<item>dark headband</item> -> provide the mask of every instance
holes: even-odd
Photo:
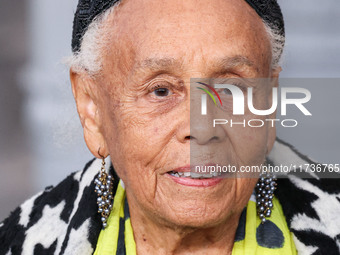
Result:
[[[95,17],[103,13],[119,1],[120,0],[79,0],[73,23],[72,48],[72,52],[76,52],[80,50],[81,41],[84,34]],[[280,8],[276,0],[245,0],[257,13],[268,25],[272,28],[278,29],[281,35],[285,35],[283,16]]]

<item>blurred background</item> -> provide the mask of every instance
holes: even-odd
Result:
[[[76,8],[77,0],[0,0],[0,85],[0,221],[4,218],[20,203],[46,186],[56,184],[72,172],[81,169],[92,156],[88,151],[82,137],[82,133],[71,91],[67,68],[61,63],[63,58],[71,54],[70,44],[73,15]],[[291,78],[340,78],[340,2],[336,0],[321,1],[317,0],[279,0],[285,17],[287,42],[284,57],[282,77]],[[340,99],[340,85],[336,79],[315,79],[303,80],[304,84],[298,79],[283,80],[284,86],[307,87],[309,82],[312,98],[308,108],[313,114],[313,119],[304,119],[295,110],[287,117],[301,120],[301,127],[292,129],[278,128],[278,136],[293,144],[301,151],[324,163],[340,163]],[[324,107],[330,111],[325,115]]]

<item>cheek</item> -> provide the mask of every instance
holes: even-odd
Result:
[[[267,153],[267,145],[271,128],[272,123],[268,119],[272,118],[267,115],[256,115],[250,111],[247,103],[248,97],[246,97],[245,110],[245,115],[241,117],[237,117],[237,121],[240,122],[245,121],[245,127],[240,126],[242,125],[237,125],[237,127],[231,129],[232,134],[230,135],[234,141],[234,143],[238,145],[239,149],[238,149],[245,159],[247,159],[248,164],[261,164],[264,160]],[[271,108],[271,95],[268,88],[264,88],[258,92],[253,94],[253,105],[255,109],[260,110],[266,110]]]
[[[267,133],[266,128],[230,128],[233,130],[229,131],[231,143],[233,144],[236,156],[239,160],[238,164],[241,165],[246,166],[259,165],[263,163],[265,158],[267,141]]]
[[[150,120],[141,118],[137,112],[132,111],[128,113],[122,112],[118,120],[110,120],[115,123],[115,128],[111,136],[111,144],[108,146],[111,147],[113,153],[117,153],[128,156],[128,163],[133,163],[130,161],[135,160],[145,165],[149,165],[154,158],[159,154],[162,153],[163,148],[171,141],[172,127],[166,124],[161,120]]]
[[[224,143],[225,149],[222,150],[231,155],[225,155],[230,159],[230,163],[237,166],[244,166],[259,165],[263,163],[265,158],[267,148],[268,130],[266,124],[262,127],[248,127],[248,121],[252,119],[259,119],[258,116],[254,116],[251,114],[247,114],[243,116],[235,118],[235,116],[231,118],[233,122],[235,125],[231,126],[229,123],[223,127],[224,131],[228,138],[225,144]],[[235,124],[236,123],[241,123],[239,124]]]
[[[124,103],[121,102],[119,107],[113,108],[106,113],[106,137],[112,161],[116,171],[127,187],[130,186],[130,190],[140,199],[145,200],[151,199],[154,195],[156,187],[156,175],[157,171],[161,171],[168,161],[171,161],[173,154],[166,152],[171,144],[176,123],[170,125],[167,120],[172,116],[167,116],[155,118],[143,114],[140,109],[130,102],[125,101]]]
[[[108,136],[108,145],[111,158],[114,168],[118,175],[124,182],[127,190],[134,191],[132,196],[138,196],[138,200],[143,200],[151,198],[153,196],[155,179],[153,175],[153,170],[149,165],[153,157],[159,153],[159,147],[146,129],[142,127],[141,123],[138,125],[131,120],[134,116],[127,117],[127,116],[120,115],[120,119],[113,118],[109,120],[115,128]]]

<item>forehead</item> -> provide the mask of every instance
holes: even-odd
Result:
[[[108,62],[112,57],[124,58],[126,65],[131,64],[135,68],[156,66],[172,66],[183,67],[186,63],[197,64],[208,63],[212,67],[213,62],[222,62],[229,59],[234,62],[237,58],[250,65],[253,65],[254,69],[258,69],[270,63],[271,54],[269,41],[262,22],[260,18],[250,6],[243,0],[212,0],[208,1],[192,0],[173,0],[169,1],[157,0],[124,0],[110,22],[111,26],[112,41],[109,46],[112,50],[104,57]],[[119,55],[114,56],[118,51]]]

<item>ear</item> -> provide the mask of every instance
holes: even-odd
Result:
[[[71,81],[73,94],[76,102],[77,108],[81,123],[83,128],[85,141],[89,149],[94,156],[98,158],[106,157],[108,155],[108,151],[102,131],[101,127],[102,119],[99,113],[98,108],[98,92],[95,88],[95,84],[93,79],[85,72],[77,72],[71,69],[70,72],[70,79]]]
[[[273,128],[271,122],[270,123],[269,121],[270,125],[268,128],[268,132],[267,149],[267,154],[271,153],[269,152],[271,151],[276,139],[276,127],[275,123],[276,123],[274,120],[273,124]],[[272,69],[272,71],[270,80],[271,86],[270,84],[270,89],[279,87],[279,75],[282,70],[282,69],[280,66],[275,69]],[[270,120],[271,119],[276,119],[276,109],[275,112],[268,116]],[[272,93],[271,95],[270,104],[272,104]]]

